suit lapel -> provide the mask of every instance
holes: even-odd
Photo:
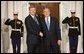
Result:
[[[38,25],[32,17],[30,14],[31,19],[33,22]],[[37,18],[37,17],[36,17]],[[38,19],[37,19],[38,20]]]

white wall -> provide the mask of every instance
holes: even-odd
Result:
[[[83,52],[82,48],[83,50],[83,2],[82,1],[78,1],[77,3],[76,1],[76,16],[80,18],[81,31],[81,35],[79,37],[79,41],[78,48],[78,52]],[[80,50],[79,51],[79,49],[80,49]]]
[[[9,38],[9,31],[7,32],[4,31],[5,28],[9,26],[6,26],[4,23],[5,21],[8,17],[8,11],[6,10],[8,10],[7,6],[8,8],[7,4],[8,5],[7,1],[1,1],[1,39],[2,37],[1,42],[2,40],[1,45],[1,52],[4,53],[2,52],[6,53],[9,48],[9,43],[10,45]]]

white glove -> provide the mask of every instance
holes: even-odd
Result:
[[[41,32],[38,34],[42,37],[43,37],[43,33]]]

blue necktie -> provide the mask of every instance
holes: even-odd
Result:
[[[49,30],[49,27],[50,25],[47,17],[47,22],[46,22],[48,30]]]
[[[38,24],[39,24],[39,23],[36,17],[34,17],[35,22]]]

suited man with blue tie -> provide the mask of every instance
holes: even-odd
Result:
[[[39,49],[41,38],[40,33],[41,35],[40,28],[39,18],[40,17],[36,16],[36,8],[34,6],[30,6],[29,9],[29,14],[26,18],[25,20],[25,24],[27,32],[27,37],[26,41],[27,45],[27,49],[28,53],[39,53],[40,47]]]
[[[43,34],[43,38],[44,44],[46,48],[46,53],[60,53],[60,47],[59,47],[61,44],[61,35],[59,26],[55,18],[50,16],[50,12],[49,8],[44,8],[43,10],[43,14],[44,16],[41,21],[41,24],[42,28],[41,26]]]

